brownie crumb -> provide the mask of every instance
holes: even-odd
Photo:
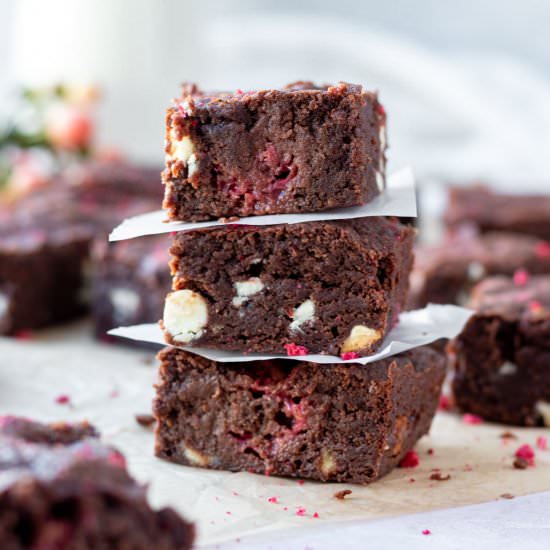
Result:
[[[335,493],[334,492],[334,497],[339,500],[344,500],[346,496],[352,494],[352,491],[348,489],[344,490],[338,491]]]
[[[514,468],[523,470],[528,468],[529,464],[528,460],[522,457],[516,457],[513,463]]]
[[[430,480],[441,481],[446,481],[450,479],[451,477],[451,475],[450,474],[444,475],[440,472],[435,472],[430,475]]]
[[[505,499],[512,499],[516,497],[510,493],[504,493],[500,495],[500,498]]]
[[[501,433],[499,437],[502,439],[517,439],[517,437],[513,432],[507,431],[502,433]]]
[[[136,422],[140,425],[144,427],[148,427],[154,424],[155,422],[155,417],[150,414],[136,414],[135,417]]]

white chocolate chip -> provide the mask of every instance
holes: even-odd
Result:
[[[209,458],[189,446],[182,444],[183,452],[184,456],[194,465],[201,466],[207,466],[210,462]]]
[[[342,353],[361,350],[367,347],[380,339],[382,335],[379,330],[375,330],[363,325],[355,325],[352,329],[347,339],[343,342],[341,350]]]
[[[235,307],[239,307],[247,301],[249,297],[255,295],[263,290],[264,285],[259,277],[253,277],[245,281],[239,281],[234,283],[234,287],[237,295],[233,298],[232,303]]]
[[[5,293],[0,292],[0,319],[2,319],[7,314],[9,309],[10,301],[8,297]]]
[[[196,164],[197,160],[195,155],[194,154],[194,147],[192,142],[189,136],[185,136],[180,140],[177,139],[173,131],[171,133],[169,157],[171,159],[180,161],[186,165],[192,156],[194,156],[194,164]]]
[[[543,401],[538,401],[535,405],[536,412],[542,416],[544,425],[547,427],[550,427],[550,403]]]
[[[467,270],[467,274],[469,282],[476,282],[483,278],[486,273],[486,269],[479,261],[474,261],[469,263]]]
[[[384,156],[384,152],[386,148],[387,142],[386,127],[385,125],[381,125],[379,129],[379,141],[381,154],[382,162],[383,163]]]
[[[194,154],[191,154],[188,160],[188,177],[192,176],[197,170],[198,168],[198,160],[196,154],[192,153]]]
[[[321,462],[320,469],[323,474],[327,476],[334,472],[336,468],[336,463],[331,453],[324,448],[321,455]]]
[[[380,192],[383,192],[385,188],[385,178],[383,174],[380,171],[376,170],[376,180],[377,186]]]
[[[292,315],[293,321],[291,322],[289,327],[292,332],[300,328],[302,324],[309,322],[313,320],[315,315],[315,304],[312,299],[308,299],[295,309],[293,310]]]
[[[505,361],[500,367],[498,373],[500,375],[504,376],[516,374],[517,370],[517,366],[513,363],[509,361]]]
[[[109,299],[113,307],[114,313],[114,317],[119,320],[129,318],[135,314],[140,304],[140,296],[134,291],[127,288],[120,287],[111,289],[109,293]]]
[[[201,336],[204,328],[207,324],[208,316],[208,309],[206,300],[200,294],[188,289],[171,292],[166,298],[165,303],[163,319],[165,328],[170,334],[176,342],[187,343]]]

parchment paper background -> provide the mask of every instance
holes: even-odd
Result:
[[[225,541],[234,541],[241,536],[273,530],[315,526],[331,522],[414,513],[435,509],[496,500],[506,492],[517,496],[550,489],[550,451],[537,450],[536,467],[517,471],[512,466],[514,450],[522,443],[534,444],[538,435],[550,436],[550,429],[512,429],[519,439],[506,442],[500,436],[507,428],[490,424],[467,425],[457,415],[438,413],[430,435],[423,438],[417,446],[421,465],[413,469],[398,469],[382,480],[367,487],[295,481],[242,473],[236,474],[195,469],[169,464],[152,457],[153,432],[136,424],[134,414],[150,412],[156,366],[152,352],[92,342],[89,327],[82,323],[66,329],[46,332],[29,342],[0,338],[0,413],[20,414],[43,420],[77,420],[86,418],[98,426],[106,441],[119,447],[127,456],[132,473],[140,480],[150,484],[150,497],[153,505],[171,505],[198,524],[199,546]],[[439,468],[443,474],[451,474],[451,480],[440,482],[428,479],[434,468]],[[352,489],[352,494],[343,501],[334,498],[334,492],[346,488]],[[55,404],[55,397],[66,393],[71,399],[70,405]],[[305,508],[305,515],[295,515],[299,507]],[[268,502],[269,497],[276,497],[277,503]]]

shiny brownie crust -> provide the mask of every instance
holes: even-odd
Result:
[[[241,363],[217,363],[176,348],[166,348],[158,354],[161,362],[154,411],[157,420],[156,453],[161,458],[191,466],[338,482],[369,483],[391,471],[429,428],[436,409],[445,371],[444,356],[426,348],[421,348],[363,366],[358,364],[319,364],[282,360]]]
[[[383,190],[385,182],[386,115],[375,93],[367,92],[359,85],[341,83],[335,86],[315,87],[311,82],[299,82],[282,89],[229,94],[203,94],[194,86],[184,86],[183,94],[166,113],[166,167],[163,174],[165,189],[164,206],[172,220],[199,221],[223,217],[286,213],[311,212],[363,204],[371,200]]]
[[[47,425],[16,417],[0,417],[0,546],[5,550],[74,548],[83,550],[100,548],[147,550],[154,547],[160,550],[183,550],[191,547],[194,536],[193,526],[184,521],[169,507],[154,512],[146,502],[145,488],[137,484],[128,474],[123,456],[115,450],[100,443],[93,427],[86,423],[74,425],[60,424]]]
[[[372,217],[350,221],[318,222],[271,226],[236,226],[206,229],[177,233],[171,251],[174,292],[167,297],[163,323],[168,343],[249,352],[278,353],[287,354],[308,352],[338,355],[349,352],[367,355],[377,350],[387,333],[397,321],[398,315],[405,302],[411,265],[414,230],[391,219]],[[200,312],[203,320],[184,332],[182,328],[198,318]],[[171,304],[182,300],[186,303],[181,309]]]
[[[508,424],[534,426],[550,425],[550,276],[538,276],[522,280],[518,276],[515,281],[505,277],[495,277],[487,279],[478,285],[474,290],[471,304],[477,311],[453,343],[451,357],[454,370],[453,390],[457,407],[492,421]]]

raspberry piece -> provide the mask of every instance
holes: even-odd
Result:
[[[414,450],[409,450],[405,455],[399,464],[399,467],[404,468],[414,468],[418,466],[420,462],[418,455]]]
[[[545,258],[550,257],[550,243],[545,241],[540,241],[535,247],[535,255],[540,258]]]
[[[478,425],[482,423],[483,423],[483,419],[479,416],[474,414],[467,413],[463,415],[463,421],[465,424],[474,425]]]
[[[69,396],[65,394],[60,394],[62,395],[57,396],[55,400],[56,403],[59,404],[67,404],[70,402],[70,398]]]
[[[538,449],[542,450],[546,450],[547,448],[547,438],[543,436],[539,436],[536,440],[536,445]]]
[[[341,359],[344,360],[349,360],[356,359],[360,358],[360,356],[357,352],[351,351],[350,352],[346,352],[341,355]]]
[[[525,269],[521,268],[516,270],[513,276],[513,281],[516,286],[525,286],[527,283],[529,279],[529,274]]]
[[[297,345],[293,343],[289,343],[291,344],[285,344],[284,346],[288,356],[303,356],[308,354],[309,352],[307,348],[306,347]]]
[[[530,466],[535,466],[535,452],[529,444],[524,444],[517,449],[515,453],[515,457],[526,462]]]

